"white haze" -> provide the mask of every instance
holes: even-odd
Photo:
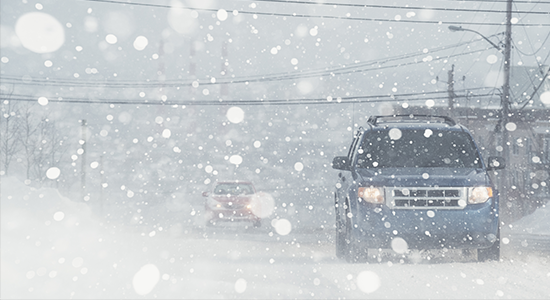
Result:
[[[502,262],[477,263],[473,253],[464,256],[462,252],[409,252],[402,242],[382,254],[379,263],[350,265],[334,257],[334,187],[337,172],[330,168],[333,156],[345,154],[354,130],[364,125],[369,114],[393,114],[395,107],[420,106],[427,109],[445,105],[447,100],[427,97],[424,93],[447,90],[447,73],[454,64],[457,91],[483,86],[494,96],[470,99],[475,107],[494,108],[501,104],[493,89],[501,86],[502,54],[471,32],[449,32],[447,21],[458,21],[498,42],[504,29],[504,14],[475,11],[505,9],[502,2],[392,1],[400,9],[360,8],[342,5],[312,5],[262,1],[131,1],[137,5],[105,1],[0,1],[0,67],[3,123],[13,110],[49,127],[48,135],[36,141],[39,149],[51,149],[29,164],[20,148],[7,170],[0,167],[1,221],[0,299],[108,299],[165,298],[208,299],[447,298],[547,299],[550,295],[548,249],[525,239],[525,235],[547,238],[550,218],[547,205],[521,220],[503,227]],[[214,182],[227,179],[252,181],[269,209],[262,211],[262,228],[253,228],[246,223],[206,229],[203,192],[210,190]],[[515,52],[514,66],[548,65],[548,26],[514,27]],[[516,16],[522,24],[548,24],[548,14]],[[548,11],[546,4],[516,3],[516,10],[539,12]],[[405,6],[461,8],[472,12],[410,9]],[[375,95],[373,102],[351,103],[347,100]],[[535,101],[550,104],[548,92]],[[1,139],[8,140],[9,132],[1,132]],[[486,21],[497,25],[477,25]]]

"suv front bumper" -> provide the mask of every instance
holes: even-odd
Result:
[[[366,248],[391,248],[392,239],[401,238],[407,242],[408,247],[414,249],[469,248],[488,248],[497,240],[498,230],[498,202],[497,198],[492,198],[482,204],[467,205],[464,209],[391,209],[384,204],[357,203],[356,209],[351,219],[352,237],[359,244]]]

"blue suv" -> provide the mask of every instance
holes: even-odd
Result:
[[[335,195],[336,229],[336,255],[350,262],[365,262],[368,258],[368,249],[392,248],[399,253],[404,253],[409,249],[477,249],[478,261],[499,260],[500,253],[499,204],[498,194],[487,172],[504,168],[506,162],[500,157],[489,157],[489,164],[485,166],[478,148],[470,132],[447,116],[409,115],[371,116],[365,128],[359,128],[355,134],[347,155],[334,157],[332,168],[343,171],[338,174]]]

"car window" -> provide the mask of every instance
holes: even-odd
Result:
[[[227,184],[221,184],[217,185],[214,191],[214,194],[218,194],[223,195],[227,194],[234,195],[244,195],[253,194],[254,192],[253,187],[248,184],[235,184],[229,183]]]
[[[358,152],[357,166],[364,168],[410,168],[419,167],[452,168],[482,168],[481,160],[471,138],[467,133],[459,131],[433,130],[429,129],[391,129],[387,130],[371,131],[367,133]]]

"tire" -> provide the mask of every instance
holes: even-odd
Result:
[[[336,226],[335,233],[335,249],[336,257],[339,258],[345,258],[346,246],[346,242],[345,229],[342,223],[341,218],[338,212],[337,207],[336,209],[336,218],[335,222]]]
[[[488,248],[483,248],[477,249],[477,254],[478,260],[479,262],[492,261],[499,261],[500,259],[500,227],[497,232],[496,240],[492,246]]]
[[[345,229],[346,234],[344,242],[344,249],[345,258],[348,263],[366,263],[368,259],[368,249],[361,247],[359,243],[352,235],[352,224],[351,219],[346,216]]]
[[[368,260],[368,249],[364,248],[362,248],[356,243],[358,242],[351,241],[348,245],[346,253],[346,261],[349,263],[366,263]]]

